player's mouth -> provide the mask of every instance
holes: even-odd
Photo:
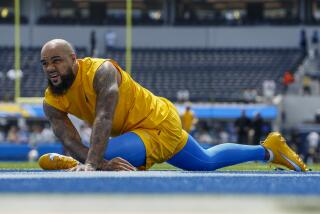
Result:
[[[60,75],[58,73],[54,72],[55,73],[50,73],[49,76],[50,79],[53,84],[58,83],[59,83],[60,77]]]

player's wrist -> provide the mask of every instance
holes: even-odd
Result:
[[[87,161],[86,160],[85,165],[86,165],[94,169],[98,169],[99,164],[93,162]]]
[[[105,160],[102,160],[99,164],[97,168],[97,169],[102,170],[107,170],[109,161]]]

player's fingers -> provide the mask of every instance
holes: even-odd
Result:
[[[116,163],[123,168],[127,170],[134,171],[136,171],[136,168],[131,164],[127,161],[125,160],[121,161],[117,161]]]
[[[114,171],[134,171],[135,169],[134,167],[129,165],[125,163],[123,163],[119,161],[112,161],[111,166],[110,164],[110,169]]]
[[[119,165],[116,167],[116,171],[133,171],[131,170],[127,167],[123,165]]]
[[[130,164],[125,166],[131,171],[137,171],[136,167],[135,167],[129,163]]]
[[[120,165],[121,169],[122,169],[126,171],[136,171],[136,168],[130,164],[122,163]]]
[[[124,159],[119,157],[118,158],[117,156],[116,161],[120,163],[125,164],[132,167],[133,168],[135,168],[131,163]]]
[[[65,170],[67,172],[71,172],[76,171],[77,167],[73,167]]]

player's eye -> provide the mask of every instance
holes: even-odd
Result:
[[[53,62],[54,63],[56,64],[61,62],[63,60],[59,59],[54,59]]]

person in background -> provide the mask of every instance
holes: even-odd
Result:
[[[116,44],[117,36],[115,32],[111,30],[108,30],[105,35],[105,39],[106,51],[113,50],[115,48]]]
[[[57,140],[53,132],[53,131],[49,125],[46,125],[42,131],[41,134],[43,142],[50,143],[55,143]]]
[[[265,100],[265,102],[270,103],[271,103],[275,95],[276,89],[276,84],[274,80],[264,80],[263,83],[263,87],[262,85],[263,91],[263,96]]]
[[[19,143],[26,144],[28,144],[29,139],[30,135],[28,127],[26,124],[21,124],[23,125],[19,125],[18,131]]]
[[[319,38],[318,31],[316,30],[314,30],[312,37],[312,43],[314,44],[318,44],[319,42]]]
[[[319,39],[319,35],[317,30],[314,30],[311,40],[312,47],[311,48],[314,53],[315,56],[316,54],[319,50],[318,51]]]
[[[283,76],[283,81],[282,79],[283,87],[283,93],[286,94],[288,89],[288,86],[294,82],[294,78],[293,74],[289,71],[286,71]]]
[[[248,142],[248,133],[250,129],[251,125],[251,123],[250,119],[246,116],[246,112],[243,110],[241,111],[241,115],[235,122],[235,126],[237,134],[238,140],[236,141],[240,144],[247,144]]]
[[[197,120],[193,112],[192,111],[190,106],[187,106],[184,113],[183,113],[181,117],[182,127],[187,133],[190,133],[195,124],[196,124]]]
[[[308,47],[307,46],[307,39],[306,32],[303,28],[300,33],[300,47],[304,54],[308,53],[307,52]]]
[[[9,129],[6,140],[11,143],[19,143],[20,141],[18,132],[19,132],[18,128],[15,126],[11,126]]]
[[[320,137],[318,133],[313,131],[314,132],[310,132],[307,136],[307,155],[306,153],[305,161],[311,164],[313,164],[317,158],[318,149],[319,147],[319,143]]]
[[[44,140],[42,134],[42,127],[38,125],[35,124],[31,126],[31,130],[29,131],[31,131],[29,139],[29,145],[32,147],[34,147],[39,144],[44,143]]]
[[[255,145],[259,145],[261,140],[263,136],[263,131],[264,121],[260,113],[258,111],[254,116],[252,123],[252,128],[254,132],[253,139],[253,144]]]
[[[95,31],[91,31],[90,38],[90,56],[94,56],[96,51],[96,35]]]
[[[311,48],[310,48],[313,53],[313,54],[315,58],[319,55],[318,51],[319,53],[319,47],[318,49],[319,43],[319,35],[317,30],[314,30],[311,38]]]
[[[311,95],[311,79],[308,75],[304,75],[303,78],[303,84],[302,82],[303,88],[303,94],[306,95]]]

